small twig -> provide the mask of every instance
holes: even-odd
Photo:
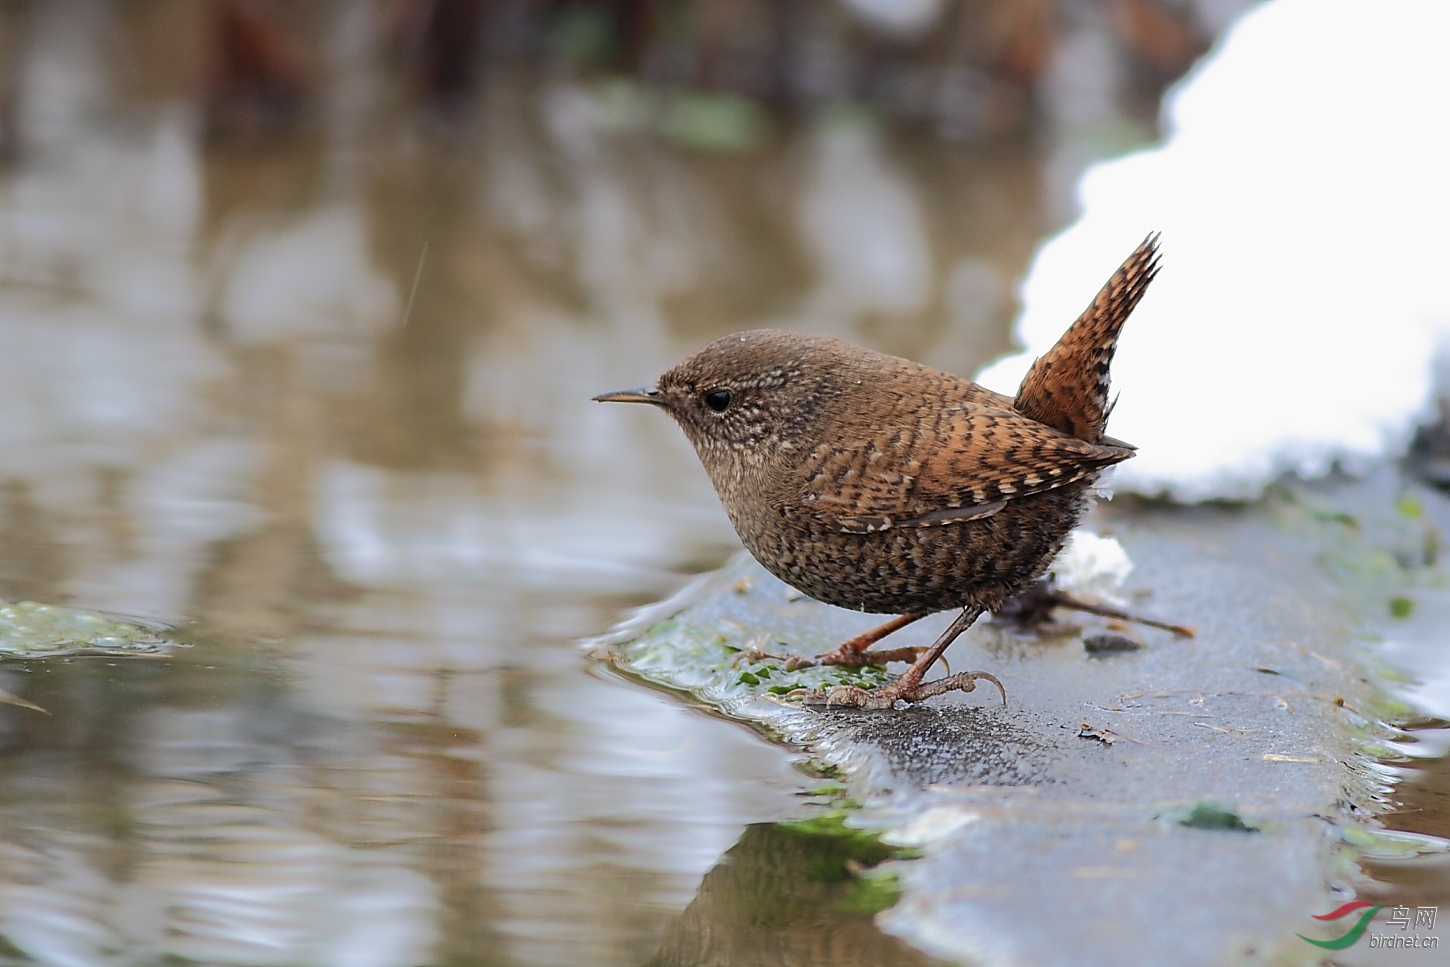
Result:
[[[1225,727],[1203,722],[1193,722],[1192,725],[1212,730],[1226,734],[1237,734],[1242,735],[1259,730],[1256,728],[1245,728]]]

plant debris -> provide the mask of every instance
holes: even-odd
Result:
[[[1199,801],[1179,817],[1178,821],[1180,825],[1196,829],[1236,831],[1254,833],[1261,831],[1259,827],[1243,820],[1237,812],[1227,807],[1208,801]]]

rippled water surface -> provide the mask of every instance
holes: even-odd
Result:
[[[819,871],[842,864],[838,846],[771,824],[809,814],[794,757],[737,727],[587,667],[574,643],[727,556],[737,543],[685,440],[658,414],[594,406],[591,394],[644,382],[708,338],[738,328],[777,323],[828,331],[965,374],[1007,348],[1014,286],[1038,237],[1065,216],[1063,187],[1105,131],[1121,141],[1136,122],[1067,97],[1040,136],[962,144],[886,127],[861,109],[827,108],[786,120],[624,82],[500,73],[446,117],[402,108],[408,86],[381,68],[367,2],[318,5],[320,64],[307,123],[282,134],[217,139],[185,41],[197,4],[73,2],[0,5],[0,99],[24,145],[0,173],[0,598],[72,605],[173,624],[181,646],[168,655],[0,661],[0,687],[32,706],[0,704],[0,959],[7,963],[454,964],[919,963]],[[705,141],[651,121],[678,109]],[[1060,115],[1089,113],[1074,137]]]
[[[638,87],[498,77],[485,86],[461,124],[398,109],[370,54],[365,19],[336,4],[318,122],[260,141],[210,140],[175,33],[191,29],[183,7],[54,2],[7,10],[16,124],[26,140],[0,184],[0,595],[175,622],[183,647],[167,657],[12,660],[0,664],[0,687],[41,709],[0,705],[0,931],[9,962],[294,964],[525,964],[747,962],[756,948],[826,964],[916,960],[812,876],[832,846],[755,824],[802,816],[805,777],[785,752],[668,698],[591,674],[573,642],[725,557],[735,540],[684,440],[655,413],[614,412],[588,402],[594,392],[643,382],[702,341],[729,329],[794,320],[966,372],[1005,347],[1012,288],[1044,218],[1039,159],[1025,148],[972,149],[886,134],[869,116],[842,110],[774,127],[747,151],[690,152],[621,118]]]

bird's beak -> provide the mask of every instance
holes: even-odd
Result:
[[[633,389],[608,392],[595,396],[592,400],[602,402],[621,402],[642,403],[663,406],[664,402],[657,387],[652,385]]]

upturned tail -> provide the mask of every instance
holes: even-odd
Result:
[[[1109,371],[1121,329],[1159,269],[1158,236],[1156,232],[1145,239],[1102,288],[1088,308],[1074,322],[1050,351],[1036,360],[1022,382],[1015,399],[1015,409],[1033,419],[1085,441],[1096,443],[1104,441],[1104,429],[1112,407],[1109,401]]]

